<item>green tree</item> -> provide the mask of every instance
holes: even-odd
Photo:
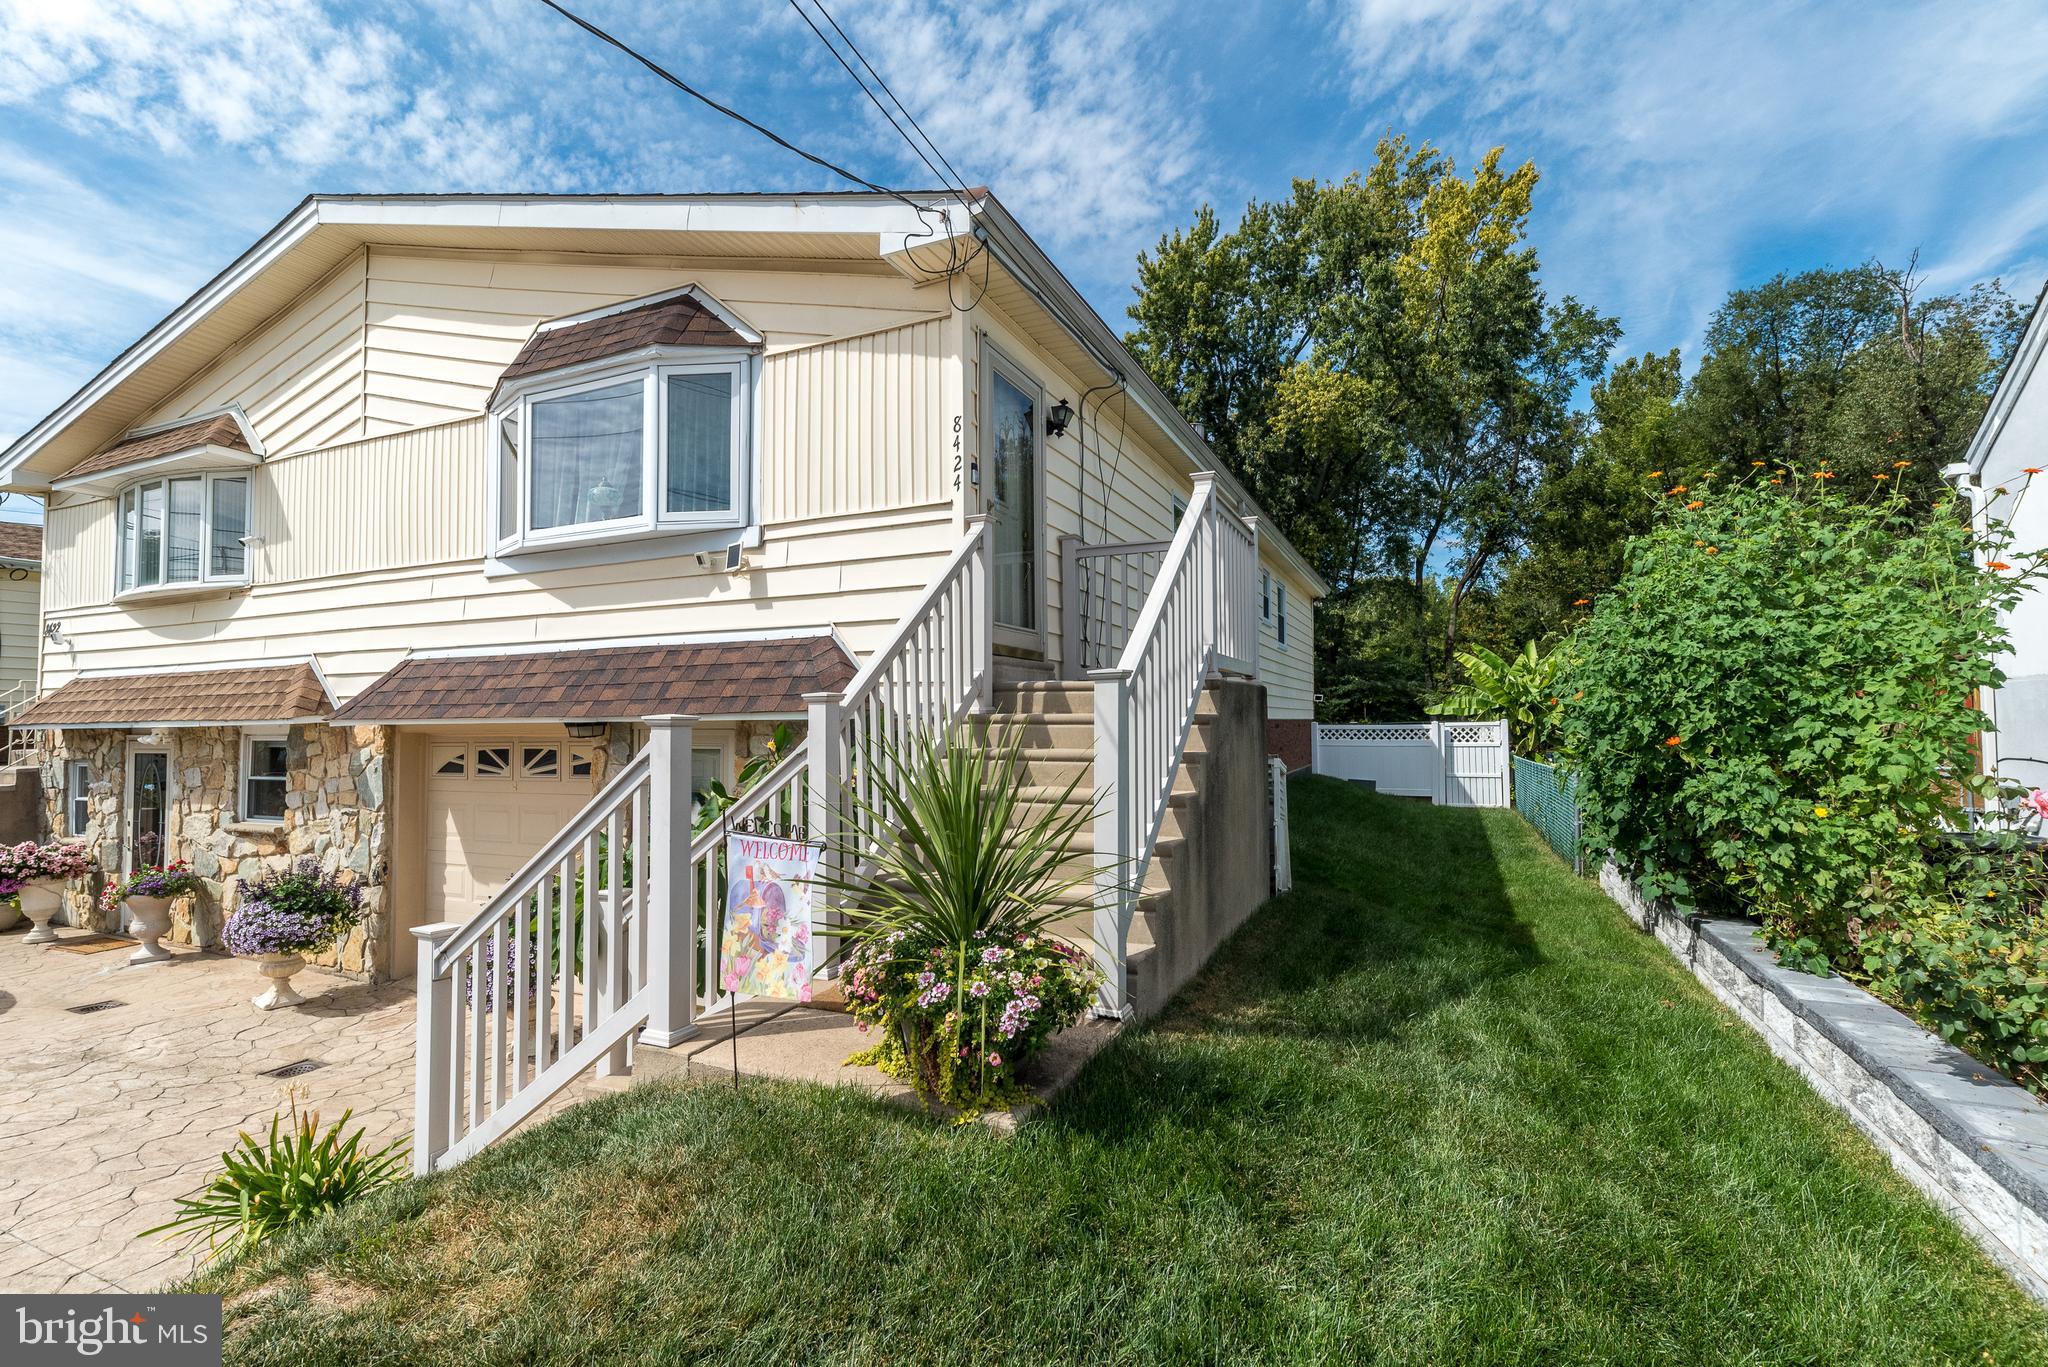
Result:
[[[1318,620],[1318,657],[1325,676],[1371,692],[1402,670],[1419,692],[1445,671],[1458,642],[1466,609],[1525,542],[1545,470],[1565,463],[1579,433],[1572,392],[1600,371],[1616,325],[1571,299],[1547,300],[1526,231],[1537,174],[1532,164],[1506,170],[1497,148],[1465,175],[1437,149],[1390,135],[1379,143],[1370,169],[1337,182],[1297,181],[1284,201],[1251,204],[1233,229],[1208,208],[1142,258],[1129,345],[1336,591]],[[1413,652],[1360,637],[1391,625],[1412,638]],[[1390,624],[1390,576],[1407,581],[1406,612]]]

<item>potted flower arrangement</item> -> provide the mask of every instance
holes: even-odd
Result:
[[[290,980],[303,966],[303,955],[330,947],[360,921],[361,885],[341,883],[335,876],[321,871],[316,860],[305,856],[288,870],[270,873],[245,887],[240,904],[227,921],[223,937],[231,953],[256,960],[259,971],[271,984],[251,1002],[264,1011],[299,1004],[305,1000],[290,986]]]
[[[62,905],[65,882],[85,875],[87,861],[83,846],[69,843],[38,844],[29,840],[10,847],[0,846],[0,896],[17,895],[21,910],[34,925],[24,943],[49,943],[59,938],[49,924]]]
[[[165,867],[146,866],[124,880],[108,884],[100,902],[107,924],[117,925],[118,909],[125,903],[131,918],[131,927],[141,946],[127,960],[132,966],[166,962],[173,956],[158,943],[171,927],[170,904],[178,898],[197,893],[201,883],[186,861],[178,860]]]
[[[1017,1070],[1053,1036],[1082,1017],[1102,984],[1089,955],[1052,931],[1079,889],[1093,886],[1094,867],[1074,857],[1077,838],[1095,819],[1089,804],[1068,802],[1073,786],[1054,803],[1032,802],[1017,736],[994,744],[961,730],[951,735],[883,741],[862,767],[875,777],[868,790],[851,793],[861,827],[895,832],[879,850],[860,851],[854,835],[842,839],[841,864],[851,868],[863,855],[872,865],[857,880],[824,875],[819,881],[844,898],[839,913],[852,945],[842,965],[847,1010],[879,1041],[848,1061],[877,1067],[967,1117],[1026,1098]]]

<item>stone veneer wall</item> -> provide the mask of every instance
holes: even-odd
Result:
[[[342,943],[313,961],[363,976],[384,977],[386,886],[388,882],[387,771],[393,736],[387,727],[292,726],[287,733],[288,770],[285,817],[280,823],[251,823],[238,820],[242,730],[238,728],[166,728],[149,743],[168,752],[172,788],[167,816],[168,857],[188,859],[204,884],[203,893],[175,904],[171,943],[218,947],[225,918],[236,908],[244,883],[309,856],[342,881],[364,886],[363,921]],[[119,877],[128,744],[141,736],[129,731],[64,729],[45,753],[45,821],[52,832],[65,832],[63,774],[74,759],[92,766],[87,829],[83,834],[92,868],[83,887],[68,894],[70,923],[106,930],[96,902],[108,881]]]

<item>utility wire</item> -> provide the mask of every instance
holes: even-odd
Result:
[[[881,88],[885,92],[952,177],[951,186],[956,188],[965,204],[968,190],[965,178],[960,175],[935,141],[929,136],[875,67],[869,61],[820,0],[810,0]]]
[[[954,188],[917,142],[913,140],[889,109],[874,93],[832,42],[826,38],[823,32],[798,0],[789,0],[790,6],[803,20],[819,40],[828,50],[857,85],[924,165],[928,171],[950,191]],[[858,49],[848,39],[848,47],[853,49],[856,56],[860,56]],[[829,23],[832,17],[826,12],[825,16]],[[867,65],[864,57],[861,57],[863,66]],[[839,31],[835,22],[834,31]],[[907,108],[904,112],[908,118]],[[935,145],[932,150],[937,151]],[[844,37],[843,30],[840,35]]]

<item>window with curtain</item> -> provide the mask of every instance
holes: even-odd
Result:
[[[645,388],[636,380],[577,393],[537,400],[531,406],[532,440],[531,526],[537,530],[571,527],[639,518],[642,507]]]
[[[246,583],[248,554],[241,539],[248,533],[248,478],[240,475],[178,475],[136,484],[118,495],[116,520],[118,581],[121,592],[212,583]]]
[[[497,463],[490,488],[495,545],[503,552],[561,542],[642,536],[658,531],[741,527],[748,517],[752,359],[699,361],[672,356],[648,360],[570,385],[533,380],[493,411],[491,458]]]

